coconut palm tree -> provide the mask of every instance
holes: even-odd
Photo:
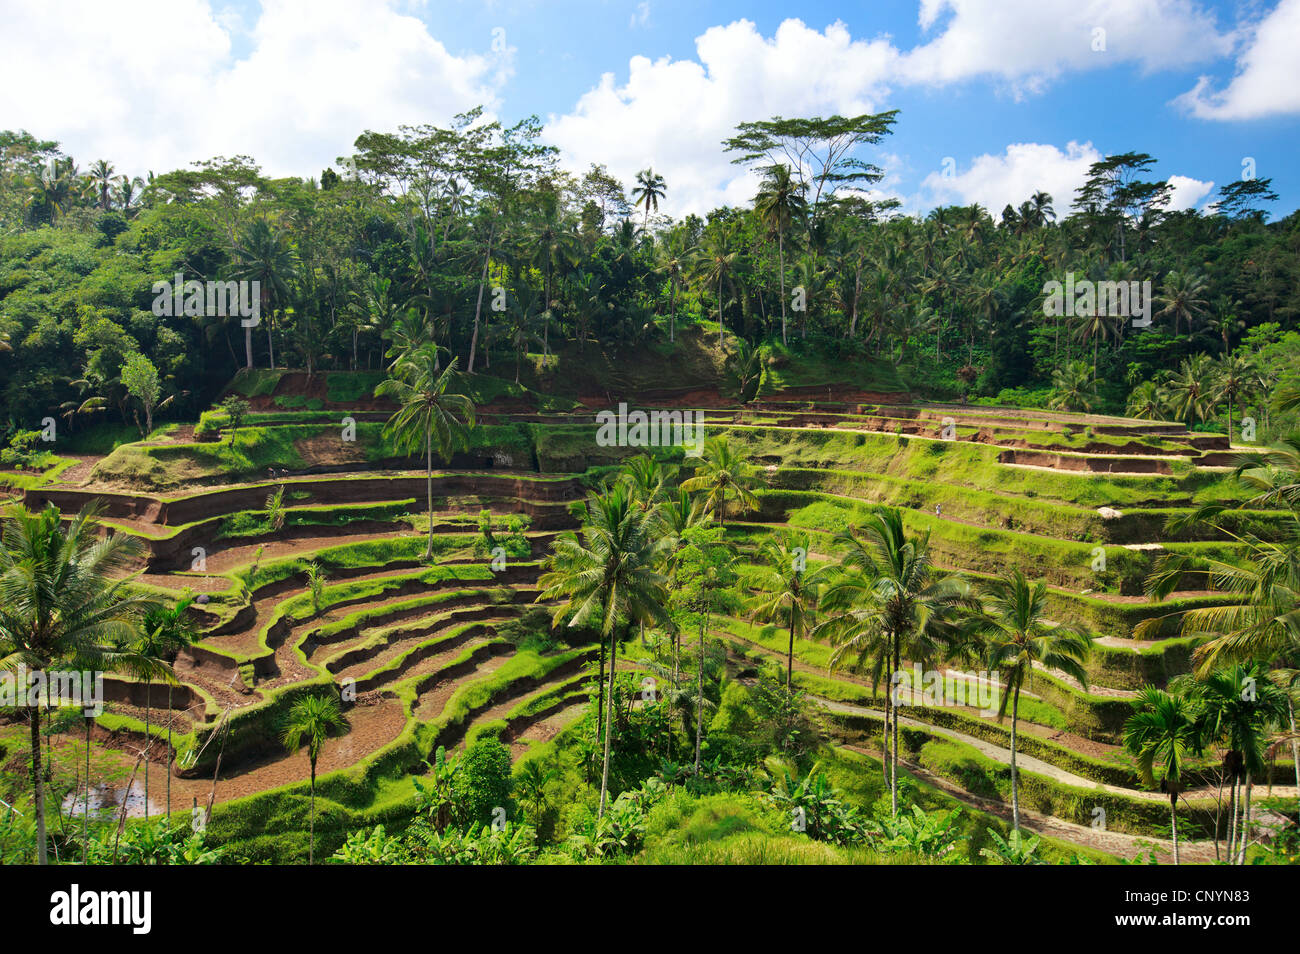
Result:
[[[1146,420],[1161,420],[1164,415],[1164,396],[1157,384],[1149,380],[1141,382],[1133,388],[1128,398],[1125,414],[1129,417]]]
[[[1207,286],[1204,278],[1194,273],[1171,271],[1166,276],[1157,296],[1157,303],[1164,305],[1156,314],[1157,318],[1168,316],[1172,319],[1174,336],[1178,335],[1178,330],[1180,322],[1186,322],[1189,333],[1195,319],[1202,315],[1207,305],[1205,297]]]
[[[1212,361],[1207,354],[1199,353],[1183,360],[1177,373],[1170,376],[1163,390],[1171,413],[1176,419],[1189,424],[1207,419],[1214,405],[1214,374]]]
[[[719,328],[719,348],[725,346],[725,335],[723,285],[734,272],[738,255],[731,247],[730,237],[721,225],[709,231],[692,258],[690,272],[693,280],[706,287],[716,288]]]
[[[1135,711],[1122,728],[1125,749],[1136,758],[1139,771],[1146,784],[1155,785],[1154,768],[1158,762],[1163,768],[1159,786],[1170,798],[1171,823],[1174,863],[1179,864],[1177,817],[1177,801],[1182,789],[1182,772],[1186,759],[1200,749],[1195,714],[1188,700],[1147,685],[1134,701]]]
[[[315,791],[318,760],[326,740],[332,736],[340,734],[348,728],[348,721],[339,708],[338,700],[332,696],[310,695],[297,700],[291,708],[282,731],[281,742],[293,754],[306,746],[310,765],[310,798],[309,865],[314,864],[314,837]]]
[[[929,549],[929,534],[909,538],[898,509],[886,508],[873,513],[859,530],[852,528],[837,535],[835,544],[843,550],[821,595],[820,610],[826,616],[812,631],[813,639],[827,638],[834,648],[830,661],[832,671],[850,659],[860,666],[870,663],[873,685],[886,684],[884,745],[893,814],[897,813],[898,717],[893,699],[895,678],[904,657],[926,666],[960,636],[960,614],[971,607],[967,586],[958,577],[936,572]]]
[[[145,603],[127,590],[127,581],[116,577],[142,552],[136,539],[115,533],[99,538],[94,520],[98,511],[92,503],[64,525],[58,510],[51,505],[36,513],[14,504],[6,513],[0,537],[0,669],[12,672],[21,665],[36,676],[62,664],[85,671],[103,671],[130,665],[137,671],[165,678],[168,668],[139,658],[129,647]],[[39,708],[31,718],[32,763],[38,863],[46,864],[45,805],[40,746]]]
[[[290,297],[290,283],[297,278],[297,265],[292,245],[286,233],[274,226],[266,218],[257,218],[243,229],[228,251],[233,259],[229,276],[238,281],[258,281],[260,290],[260,315],[267,320],[269,365],[273,370],[275,365],[272,338],[271,301],[283,302]],[[245,325],[246,345],[246,366],[252,369],[251,327]]]
[[[150,605],[144,612],[140,636],[135,645],[136,650],[146,657],[170,662],[176,654],[193,643],[198,634],[187,613],[196,598],[188,593],[171,606],[164,603]],[[172,742],[172,691],[177,681],[167,678],[167,706],[168,714],[167,737],[167,815],[171,814],[171,778],[174,753]],[[149,698],[152,679],[147,671],[143,674],[146,681],[146,742],[148,738]],[[146,772],[146,818],[148,797]]]
[[[386,379],[377,386],[374,393],[378,397],[390,396],[401,406],[386,424],[383,432],[385,439],[392,439],[398,450],[413,452],[423,447],[426,464],[429,529],[425,560],[432,559],[434,527],[432,464],[435,447],[441,460],[448,461],[454,450],[465,443],[467,431],[475,426],[475,406],[469,397],[452,391],[459,379],[456,369],[458,358],[454,358],[445,369],[439,371],[436,347],[427,343],[404,355],[395,368],[397,376]]]
[[[633,207],[642,206],[645,211],[643,228],[648,228],[648,217],[652,207],[657,214],[660,201],[666,193],[666,187],[664,178],[654,172],[651,167],[636,173],[636,186],[632,189]]]
[[[821,588],[826,578],[825,568],[807,569],[810,544],[807,534],[787,532],[778,539],[766,538],[758,553],[758,569],[748,582],[758,591],[750,602],[750,609],[756,619],[767,622],[786,624],[789,636],[787,658],[786,688],[792,685],[793,652],[796,639],[807,633],[815,623],[815,615]]]
[[[657,245],[656,250],[658,261],[657,271],[668,276],[670,288],[670,343],[675,342],[675,307],[678,288],[692,261],[698,250],[693,248],[686,248],[680,236],[675,233],[669,233],[667,240]]]
[[[1254,362],[1243,356],[1224,353],[1214,364],[1210,401],[1214,403],[1227,402],[1227,427],[1229,444],[1232,439],[1232,425],[1234,409],[1251,389],[1255,374]]]
[[[98,203],[102,211],[108,211],[111,207],[112,190],[115,180],[115,167],[106,160],[101,159],[93,163],[88,170],[87,177],[88,183],[98,196]]]
[[[803,221],[807,211],[807,202],[804,196],[805,186],[794,177],[789,166],[782,164],[776,164],[768,168],[755,200],[754,211],[769,235],[776,238],[778,246],[782,332],[783,343],[787,343],[787,320],[786,309],[784,239],[796,221]]]
[[[681,483],[681,488],[689,493],[703,493],[705,510],[716,515],[720,526],[724,527],[729,499],[735,499],[742,511],[758,509],[759,503],[753,489],[759,482],[751,467],[741,454],[734,450],[725,438],[710,438],[706,440],[702,464],[696,467],[694,475]]]
[[[1223,750],[1223,770],[1230,787],[1230,819],[1227,861],[1231,864],[1244,864],[1250,835],[1250,805],[1253,782],[1268,770],[1265,755],[1273,728],[1286,724],[1288,717],[1287,694],[1268,678],[1265,668],[1255,661],[1210,671],[1202,678],[1181,675],[1170,683],[1173,691],[1187,696],[1195,708],[1198,737],[1205,746],[1216,745]]]
[[[1053,371],[1052,378],[1053,391],[1048,403],[1050,408],[1076,411],[1089,411],[1098,399],[1095,377],[1085,361],[1072,361]]]
[[[155,674],[161,671],[168,686],[168,749],[167,754],[168,776],[167,788],[170,793],[171,739],[170,703],[172,687],[178,683],[171,669],[170,660],[179,650],[189,645],[193,640],[194,633],[184,620],[183,613],[193,599],[183,600],[178,613],[162,604],[152,603],[146,606],[139,630],[126,646],[139,664],[124,665],[122,669],[145,680],[146,692],[144,753],[145,776],[144,780],[145,820],[149,819],[149,751],[152,745],[151,724],[151,692]],[[168,799],[168,814],[170,814],[170,794]]]
[[[667,542],[650,512],[638,508],[625,484],[617,483],[603,493],[589,496],[581,536],[570,532],[557,537],[545,574],[541,575],[539,601],[563,600],[553,611],[553,624],[576,628],[600,620],[602,647],[602,692],[604,640],[610,640],[608,711],[604,717],[603,764],[598,816],[603,816],[608,788],[617,646],[616,626],[626,622],[668,623],[666,580],[656,567]]]
[[[1011,708],[1010,755],[1013,830],[1019,831],[1017,753],[1018,703],[1023,685],[1031,678],[1034,667],[1060,670],[1087,688],[1087,673],[1083,665],[1091,648],[1091,637],[1074,627],[1050,622],[1047,617],[1047,585],[1041,581],[1031,584],[1017,567],[1010,575],[988,582],[984,587],[984,606],[972,623],[984,645],[988,669],[1001,674],[1004,688],[999,701],[999,719],[1005,715],[1009,695]]]

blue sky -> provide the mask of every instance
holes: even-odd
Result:
[[[652,0],[452,0],[412,2],[137,0],[134,18],[90,0],[0,0],[0,125],[62,140],[84,165],[101,155],[134,172],[170,168],[219,153],[248,152],[271,173],[313,175],[340,155],[362,128],[391,129],[399,123],[439,122],[480,101],[504,121],[538,113],[570,168],[600,161],[625,180],[649,163],[669,181],[666,213],[675,215],[750,198],[754,182],[722,155],[719,142],[739,120],[899,108],[897,129],[871,157],[889,173],[879,190],[921,213],[939,202],[979,201],[995,210],[1042,187],[1053,193],[1062,212],[1088,163],[1104,154],[1135,149],[1158,157],[1157,175],[1174,178],[1176,205],[1203,207],[1218,186],[1239,176],[1247,158],[1281,195],[1276,214],[1300,207],[1300,182],[1294,157],[1300,144],[1300,0],[1219,3],[1173,0],[896,0],[791,4]]]

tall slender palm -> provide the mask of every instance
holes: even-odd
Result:
[[[725,334],[723,285],[734,273],[738,255],[731,247],[730,236],[721,224],[708,232],[693,256],[690,270],[693,279],[705,287],[716,288],[719,328],[719,348],[725,344]]]
[[[392,439],[397,449],[412,452],[423,447],[426,464],[429,531],[425,559],[430,559],[433,553],[434,523],[432,465],[435,447],[441,460],[448,461],[456,447],[465,444],[467,431],[475,426],[475,406],[468,396],[452,391],[459,379],[456,369],[458,358],[454,359],[439,372],[436,346],[426,343],[405,355],[396,366],[396,376],[381,382],[375,390],[375,396],[390,396],[401,406],[384,427],[384,437]]]
[[[1134,701],[1135,711],[1123,727],[1123,739],[1126,750],[1136,757],[1140,775],[1149,784],[1155,784],[1154,769],[1157,762],[1163,767],[1160,783],[1161,789],[1169,796],[1174,863],[1179,864],[1177,817],[1177,801],[1182,789],[1182,771],[1187,758],[1200,749],[1195,714],[1188,700],[1147,685]]]
[[[873,685],[886,684],[884,753],[891,794],[891,810],[897,814],[898,713],[893,700],[895,677],[904,658],[926,666],[959,636],[960,613],[969,608],[968,588],[958,577],[936,572],[930,553],[928,533],[912,538],[905,531],[900,510],[887,507],[870,515],[860,531],[852,528],[836,536],[836,543],[843,551],[822,593],[820,608],[825,618],[813,629],[813,638],[828,638],[834,649],[829,663],[832,670],[851,659],[861,666],[870,663]]]
[[[1286,692],[1268,678],[1264,667],[1255,661],[1210,671],[1203,679],[1184,675],[1171,682],[1171,689],[1189,697],[1197,712],[1197,731],[1203,745],[1218,745],[1223,751],[1223,769],[1230,786],[1230,815],[1228,864],[1244,864],[1250,835],[1250,803],[1254,780],[1269,770],[1264,757],[1272,729],[1286,723],[1289,713]]]
[[[1163,306],[1155,317],[1169,316],[1172,321],[1172,331],[1177,336],[1180,323],[1185,322],[1190,333],[1194,320],[1202,314],[1207,306],[1207,302],[1204,297],[1207,288],[1205,278],[1194,273],[1172,271],[1166,276],[1157,296],[1157,302]]]
[[[139,636],[131,645],[143,658],[170,663],[177,653],[192,644],[197,636],[197,631],[188,616],[189,607],[194,603],[194,596],[187,594],[171,606],[161,603],[150,605],[145,611]],[[167,816],[171,815],[171,779],[173,759],[172,732],[173,725],[172,708],[173,688],[177,683],[174,677],[167,679],[167,773],[166,794]],[[149,744],[149,721],[152,675],[147,670],[141,674],[146,680],[146,745]],[[146,770],[145,790],[146,818],[148,817],[148,775]]]
[[[1211,394],[1211,400],[1216,403],[1221,401],[1227,403],[1227,425],[1229,444],[1232,439],[1233,411],[1252,388],[1252,383],[1255,377],[1254,362],[1241,355],[1233,355],[1224,353],[1215,363]]]
[[[686,545],[690,531],[704,525],[707,519],[703,503],[698,497],[678,486],[676,493],[667,497],[658,507],[656,511],[665,541],[664,561],[667,566],[670,589],[674,589],[682,551]],[[671,631],[673,653],[673,667],[672,672],[674,689],[678,686],[680,654],[680,631],[674,626]]]
[[[808,534],[786,532],[780,539],[765,538],[758,555],[759,568],[750,582],[758,591],[749,604],[751,611],[757,619],[769,622],[783,622],[789,632],[786,683],[787,689],[792,685],[793,653],[796,639],[805,634],[815,625],[815,617],[820,591],[826,577],[825,568],[806,569],[810,545]]]
[[[144,606],[140,598],[130,594],[125,580],[114,578],[142,552],[135,539],[114,533],[97,539],[94,504],[86,507],[65,525],[53,505],[33,513],[16,504],[7,510],[0,538],[0,669],[12,672],[21,665],[36,675],[62,664],[84,671],[102,671],[126,665],[164,677],[166,667],[147,663],[128,648]],[[31,717],[31,743],[38,863],[46,864],[45,805],[40,746],[39,707]]]
[[[654,172],[651,167],[636,173],[636,186],[632,189],[633,207],[644,207],[645,213],[643,228],[648,228],[648,217],[652,208],[658,213],[659,201],[665,196],[666,190],[665,180],[662,176]]]
[[[111,206],[112,189],[115,181],[115,167],[106,160],[100,159],[93,163],[88,170],[87,177],[90,185],[97,194],[99,206],[102,211],[108,211]]]
[[[571,531],[557,538],[545,572],[540,579],[541,592],[537,600],[563,600],[553,612],[553,624],[576,628],[600,620],[602,647],[602,681],[604,640],[610,640],[608,710],[604,719],[603,762],[599,814],[603,816],[607,797],[616,666],[616,627],[627,622],[668,623],[666,580],[656,567],[666,543],[652,514],[637,507],[626,485],[618,483],[601,494],[594,494],[587,500],[585,520],[580,537]]]
[[[670,233],[668,239],[657,246],[658,266],[656,270],[668,276],[670,295],[670,343],[675,342],[675,308],[678,289],[697,250],[685,247],[679,235],[675,233]]]
[[[1207,419],[1214,404],[1214,378],[1213,365],[1208,355],[1199,353],[1183,360],[1177,373],[1171,375],[1164,388],[1167,402],[1171,413],[1176,419],[1189,424]]]
[[[266,218],[258,218],[244,228],[228,249],[233,260],[230,270],[231,278],[243,281],[258,281],[260,289],[260,317],[267,321],[269,366],[274,369],[274,357],[272,337],[271,301],[283,302],[290,297],[290,283],[297,277],[297,266],[291,242],[286,233],[274,226]],[[245,326],[246,346],[246,366],[252,369],[251,327]]]
[[[310,800],[309,865],[314,863],[314,838],[315,792],[318,759],[327,739],[348,729],[348,721],[339,708],[338,700],[332,696],[310,695],[298,700],[291,708],[282,731],[281,742],[292,754],[306,746],[310,765]]]
[[[802,221],[807,212],[807,203],[804,197],[805,186],[793,176],[789,165],[776,164],[768,168],[755,200],[755,213],[769,234],[777,239],[778,249],[782,334],[783,343],[787,342],[784,239],[796,221]]]
[[[734,498],[741,511],[754,510],[760,505],[753,489],[759,481],[752,468],[741,454],[732,448],[725,438],[710,438],[706,440],[702,464],[696,467],[694,475],[681,483],[682,489],[690,493],[702,493],[705,509],[716,516],[720,525],[724,528],[729,500]]]
[[[1047,586],[1044,582],[1030,583],[1017,567],[1009,576],[990,581],[984,586],[985,603],[975,622],[975,628],[984,644],[988,668],[1000,675],[1004,688],[999,701],[999,717],[1004,717],[1010,695],[1011,712],[1010,759],[1013,829],[1019,831],[1017,753],[1018,703],[1023,685],[1031,678],[1034,667],[1059,670],[1076,680],[1086,689],[1087,673],[1083,664],[1091,650],[1091,637],[1075,628],[1050,622],[1047,617]]]

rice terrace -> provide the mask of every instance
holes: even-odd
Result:
[[[0,131],[0,862],[7,864],[573,865],[1290,865],[1300,849],[1300,327],[1300,215],[1280,212],[1288,172],[1222,180],[1199,207],[1174,207],[1176,168],[1118,142],[1088,160],[1068,194],[1025,177],[1005,209],[954,200],[919,209],[885,189],[908,108],[739,116],[717,138],[716,155],[753,189],[697,212],[675,207],[672,172],[572,165],[545,124],[474,106],[448,119],[362,132],[320,173],[274,174],[243,154],[140,177],[31,130]]]

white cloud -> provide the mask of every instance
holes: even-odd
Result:
[[[217,155],[249,154],[271,175],[314,175],[337,156],[349,152],[354,138],[365,129],[390,130],[402,123],[445,122],[455,113],[478,104],[496,105],[496,93],[510,69],[511,50],[498,55],[452,56],[416,18],[399,13],[395,0],[356,4],[341,0],[267,0],[247,34],[251,52],[236,61],[230,51],[239,20],[206,0],[136,0],[128,22],[119,10],[96,0],[65,0],[55,17],[41,0],[17,0],[5,3],[5,29],[0,36],[0,112],[6,126],[25,128],[40,137],[57,139],[84,164],[103,156],[131,173],[169,170]],[[127,24],[166,24],[166,30],[121,29]]]
[[[996,219],[1007,204],[1017,206],[1039,190],[1052,194],[1058,217],[1064,217],[1073,202],[1075,190],[1083,183],[1090,165],[1103,157],[1091,143],[1080,144],[1072,141],[1062,150],[1050,144],[1022,143],[1008,145],[1002,155],[985,154],[975,157],[966,169],[949,176],[942,171],[931,172],[922,182],[923,197],[914,204],[927,208],[942,204],[982,204]]]
[[[1217,120],[1247,120],[1270,116],[1300,113],[1300,84],[1297,80],[1296,54],[1300,36],[1300,0],[1281,0],[1277,7],[1257,24],[1238,60],[1236,74],[1225,90],[1215,92],[1209,77],[1201,77],[1194,88],[1176,99],[1176,103],[1198,118]]]
[[[1066,72],[1106,68],[1123,62],[1138,63],[1143,70],[1178,68],[1226,55],[1232,49],[1233,35],[1219,32],[1213,14],[1190,0],[921,0],[919,22],[923,30],[943,29],[936,38],[908,52],[900,64],[903,77],[916,83],[943,84],[984,76],[1005,80],[1017,94],[1040,91],[1047,83]]]
[[[720,146],[740,122],[775,115],[858,114],[882,109],[886,78],[898,55],[886,40],[854,40],[839,22],[819,32],[794,19],[783,22],[771,39],[761,36],[753,23],[745,20],[707,30],[696,42],[698,60],[631,58],[627,81],[620,86],[611,72],[603,75],[598,85],[583,95],[570,113],[549,118],[546,134],[573,168],[584,169],[592,162],[604,163],[612,173],[629,183],[637,171],[652,164],[668,181],[665,211],[677,217],[690,211],[703,213],[725,202],[748,202],[757,186],[753,175],[733,165]]]
[[[1194,208],[1208,195],[1215,185],[1214,181],[1203,181],[1180,175],[1172,175],[1167,179],[1172,188],[1172,192],[1167,211],[1182,211]]]
[[[649,0],[642,0],[636,4],[634,10],[630,18],[629,26],[633,28],[647,26],[649,19],[651,10],[651,6]]]

